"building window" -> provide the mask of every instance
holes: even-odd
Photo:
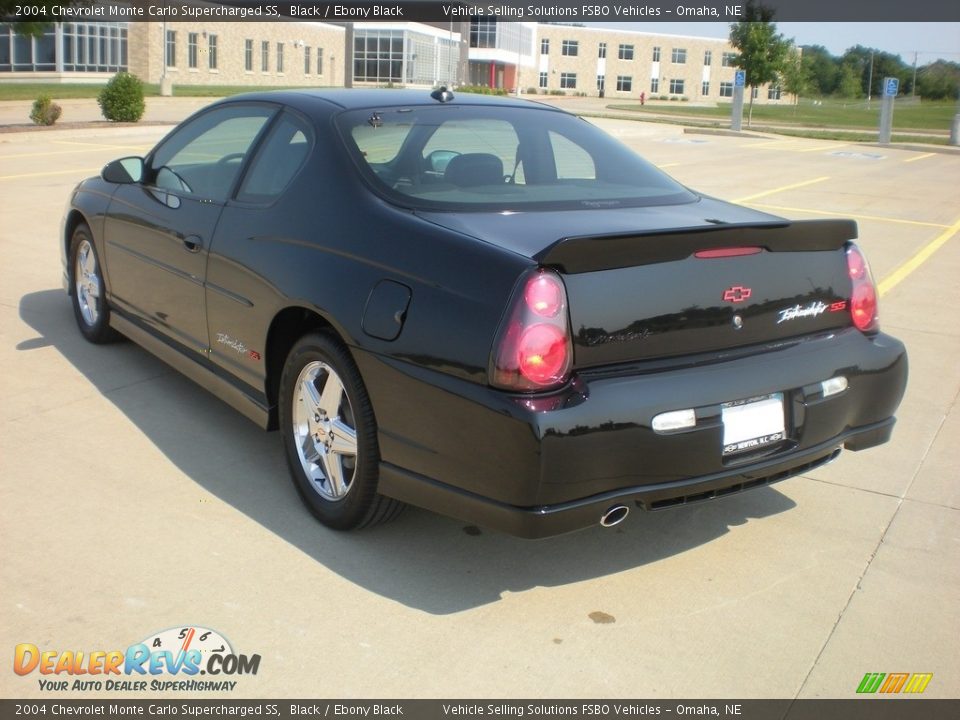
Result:
[[[540,55],[548,55],[549,53],[550,42],[549,38],[542,38],[540,42]]]
[[[712,51],[707,49],[704,53],[704,66],[710,66],[712,62]]]
[[[598,48],[598,58],[605,59],[607,55],[607,42],[600,42]]]
[[[632,76],[617,76],[617,92],[632,92]]]
[[[198,67],[198,33],[188,33],[188,67],[194,69]]]
[[[539,88],[544,89],[548,87],[548,72],[539,72]]]
[[[169,30],[166,32],[165,55],[165,62],[167,67],[176,67],[176,31]]]
[[[618,58],[621,60],[634,60],[634,46],[631,44],[620,44],[618,50]]]
[[[768,100],[781,100],[781,88],[776,86],[772,86],[768,88]]]
[[[710,89],[710,85],[709,81],[703,81],[701,88],[701,96],[708,96]]]
[[[248,73],[253,71],[253,39],[245,39],[245,46],[244,57],[245,69]]]
[[[471,21],[470,32],[470,47],[479,48],[497,48],[497,21],[495,18],[487,19],[482,19],[478,18]]]
[[[577,83],[577,77],[576,73],[561,73],[560,86],[563,89],[576,89]]]
[[[269,41],[261,41],[261,72],[269,72]]]
[[[757,87],[753,87],[751,91],[751,92],[752,99],[757,99],[758,97],[759,92],[759,88]]]
[[[734,67],[736,58],[737,57],[736,53],[728,52],[723,52],[721,59],[721,67]]]
[[[215,34],[208,34],[208,67],[210,70],[214,70],[218,69],[218,36]]]
[[[354,39],[354,78],[359,81],[382,83],[383,84],[404,82],[403,72],[404,50],[404,32],[398,30],[370,29],[355,31]]]
[[[605,92],[605,75],[597,75],[597,90],[601,93]]]
[[[686,54],[687,52],[685,48],[672,48],[672,63],[677,64],[686,64]]]
[[[734,86],[733,82],[720,82],[719,95],[721,97],[732,97],[734,93]]]
[[[323,72],[323,48],[319,47],[317,49],[317,74],[322,76]]]
[[[682,79],[670,79],[670,93],[682,95],[684,93],[684,89],[685,81]]]
[[[304,48],[304,74],[308,76],[311,72],[312,67],[311,62],[311,49],[309,45]]]
[[[574,40],[562,40],[562,55],[567,56],[578,56],[578,41]]]
[[[284,43],[277,43],[276,50],[277,58],[276,62],[277,72],[282,74],[284,71]]]
[[[661,48],[658,46],[654,46],[652,52],[652,62],[660,62],[661,56]]]
[[[650,91],[652,93],[659,93],[659,78],[651,78],[651,82]]]

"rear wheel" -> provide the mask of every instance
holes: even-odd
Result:
[[[343,345],[327,333],[315,333],[302,337],[289,353],[282,373],[280,387],[280,428],[289,467],[296,488],[309,509],[323,524],[338,530],[357,529],[393,519],[402,509],[404,504],[377,493],[379,458],[375,417],[358,370]]]
[[[88,341],[99,344],[114,341],[119,335],[109,326],[110,310],[105,299],[104,285],[102,269],[89,227],[81,223],[73,232],[70,247],[70,295],[77,323],[81,332]]]

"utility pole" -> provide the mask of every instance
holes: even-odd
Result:
[[[872,92],[872,82],[874,62],[874,53],[871,51],[870,62],[868,79],[867,100],[867,109],[869,109],[871,100]]]
[[[916,93],[915,91],[916,87],[917,70],[918,56],[918,52],[916,51],[914,52],[913,75],[913,79],[911,87],[911,97],[915,97]]]

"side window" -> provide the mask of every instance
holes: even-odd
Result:
[[[551,131],[548,135],[553,153],[558,180],[579,179],[596,179],[596,171],[594,161],[588,152],[583,148],[564,136]]]
[[[226,200],[249,150],[258,135],[274,112],[272,108],[260,106],[245,106],[241,105],[215,109],[202,115],[180,129],[160,146],[151,159],[151,181],[159,188],[176,192],[187,192],[208,199],[222,202]]]
[[[289,113],[285,113],[274,125],[246,174],[237,199],[247,202],[269,202],[280,196],[303,165],[308,156],[310,148],[310,130],[303,121]]]

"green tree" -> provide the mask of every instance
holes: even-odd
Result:
[[[810,69],[804,64],[801,52],[795,51],[789,53],[785,61],[781,75],[784,90],[795,97],[795,104],[794,113],[799,103],[800,97],[808,94],[813,86]]]
[[[876,96],[881,94],[883,78],[888,77],[897,77],[900,81],[900,87],[902,92],[909,92],[909,85],[912,81],[912,68],[906,65],[899,56],[872,48],[858,45],[847,50],[841,58],[843,64],[856,68],[859,75],[861,95]]]
[[[923,99],[940,100],[951,100],[960,98],[960,63],[938,60],[918,69],[917,82],[917,92]]]
[[[837,88],[835,94],[841,98],[852,99],[858,98],[862,96],[860,79],[858,71],[854,66],[845,63],[841,65],[838,77]]]
[[[746,72],[746,85],[751,88],[748,127],[752,124],[753,91],[761,85],[779,81],[793,44],[777,32],[776,25],[772,22],[774,11],[762,5],[757,4],[752,0],[748,0],[744,10],[745,21],[731,24],[729,40],[732,46],[738,51],[733,64]]]
[[[825,47],[818,45],[806,45],[801,48],[803,65],[809,76],[811,87],[809,91],[820,96],[832,94],[836,91],[839,77],[839,61]]]

